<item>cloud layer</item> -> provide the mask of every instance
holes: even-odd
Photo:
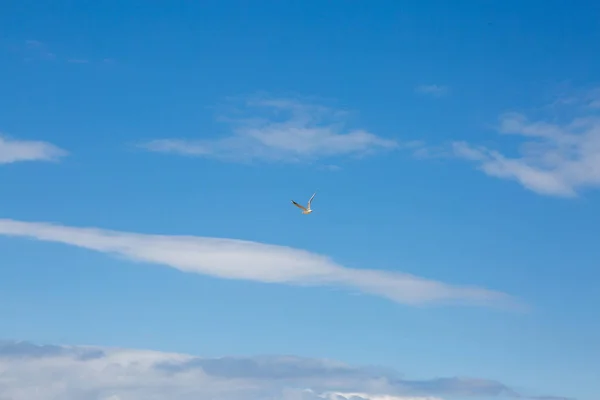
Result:
[[[245,102],[243,108],[235,111],[239,115],[249,114],[249,117],[227,117],[222,119],[231,125],[232,135],[214,139],[196,139],[164,138],[152,140],[139,145],[150,151],[215,158],[228,161],[246,161],[261,160],[275,162],[291,162],[312,161],[321,158],[339,156],[364,156],[378,151],[396,148],[398,145],[394,140],[382,138],[362,129],[345,129],[346,113],[323,106],[304,103],[295,100],[255,98]]]
[[[16,140],[0,134],[0,164],[6,164],[25,161],[56,161],[68,154],[66,151],[50,143],[41,141]]]
[[[249,400],[259,399],[288,400],[449,400],[456,396],[500,399],[529,398],[496,381],[470,378],[442,378],[426,380],[408,380],[391,369],[358,367],[330,360],[314,359],[285,356],[202,358],[189,355],[142,350],[80,346],[37,345],[26,342],[0,341],[0,399],[23,400],[150,400],[157,399],[192,400],[198,399]]]
[[[456,156],[472,161],[486,174],[497,178],[513,180],[530,190],[543,195],[566,197],[576,197],[583,189],[600,187],[600,118],[596,108],[600,101],[600,91],[592,90],[577,98],[564,98],[552,104],[554,115],[552,120],[532,120],[520,113],[506,113],[500,117],[498,131],[505,136],[515,136],[523,139],[519,149],[519,156],[509,157],[499,151],[463,142],[454,142],[452,150]],[[567,111],[573,115],[565,122],[555,122],[560,115],[557,106],[563,109],[572,108]]]
[[[112,231],[93,228],[79,228],[46,223],[24,222],[0,218],[0,235],[26,237],[44,241],[56,242],[120,256],[136,261],[163,265],[185,271],[228,279],[242,279],[261,282],[303,285],[330,285],[357,289],[361,292],[383,297],[399,303],[414,305],[445,303],[502,307],[521,307],[519,303],[508,294],[476,287],[457,286],[400,273],[372,270],[346,268],[336,263],[328,257],[293,248],[240,240],[204,237],[154,235]]]

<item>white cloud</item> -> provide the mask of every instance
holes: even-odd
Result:
[[[398,145],[396,141],[377,136],[363,129],[346,129],[346,113],[326,107],[287,99],[254,98],[245,102],[243,109],[236,110],[237,114],[252,113],[249,118],[227,117],[222,120],[231,124],[233,133],[229,136],[213,139],[195,139],[165,138],[152,140],[139,145],[150,151],[196,156],[209,157],[230,161],[246,161],[261,160],[275,162],[294,162],[311,161],[322,158],[338,156],[363,156],[383,150],[395,149]]]
[[[421,85],[419,86],[415,89],[417,93],[418,93],[429,95],[435,97],[441,97],[445,95],[449,92],[449,88],[446,86],[434,84],[430,84],[432,85]]]
[[[0,218],[0,235],[28,237],[44,241],[57,242],[121,256],[136,261],[163,265],[185,271],[229,279],[242,279],[261,282],[303,285],[333,285],[357,289],[362,292],[383,297],[402,304],[417,305],[431,303],[452,303],[507,307],[519,306],[518,302],[507,294],[477,287],[457,286],[400,273],[372,270],[346,268],[336,263],[328,257],[293,248],[240,240],[204,237],[155,235],[131,233],[89,228],[79,228],[46,223],[24,222]]]
[[[301,358],[289,356],[202,358],[189,355],[142,350],[85,346],[36,345],[26,342],[0,342],[0,399],[21,400],[152,400],[156,399],[191,400],[201,399],[246,400],[270,399],[275,400],[440,400],[455,396],[462,396],[491,399],[529,398],[496,381],[467,378],[439,378],[427,380],[407,380],[394,370],[353,366],[330,360]]]
[[[444,400],[439,397],[425,396],[404,396],[381,394],[375,394],[375,395],[364,393],[354,393],[332,392],[327,392],[320,395],[323,399],[330,400]]]
[[[454,142],[453,147],[455,155],[475,162],[482,171],[490,176],[517,181],[526,188],[542,195],[574,197],[584,188],[595,188],[600,186],[600,117],[593,115],[582,116],[573,118],[567,123],[559,123],[543,121],[532,121],[519,113],[507,113],[500,118],[499,132],[503,134],[521,136],[524,140],[520,148],[520,155],[516,157],[509,157],[498,151],[481,146],[475,146],[465,142]]]
[[[68,154],[66,151],[50,143],[41,141],[16,140],[0,134],[0,164],[5,164],[24,161],[56,161]]]

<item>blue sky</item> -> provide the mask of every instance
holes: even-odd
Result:
[[[60,398],[147,399],[150,382],[160,381],[160,364],[173,357],[187,369],[215,379],[213,395],[219,398],[352,398],[351,392],[371,400],[383,397],[450,400],[552,396],[591,400],[600,394],[595,371],[600,370],[600,322],[594,317],[599,303],[596,234],[600,221],[600,75],[598,9],[588,2],[545,1],[377,2],[309,1],[297,2],[207,1],[156,6],[134,1],[106,1],[99,4],[4,2],[0,19],[0,175],[0,338],[51,345],[96,346],[106,350],[104,363],[156,358],[158,364],[128,372],[139,377],[138,392],[126,394],[108,373],[91,386],[74,388],[76,367],[66,367],[75,350],[47,354],[69,383]],[[48,388],[34,348],[6,342],[0,353],[18,382],[0,389],[24,399],[31,384]],[[201,388],[186,376],[175,386],[165,383],[154,394],[179,399]],[[223,361],[216,375],[192,357],[242,356],[241,366]],[[218,392],[238,372],[259,391]],[[323,358],[348,364],[356,380],[342,380],[336,368],[315,367]],[[280,356],[301,357],[287,361],[306,373],[281,380]],[[316,190],[312,215],[304,216],[289,201],[305,203]],[[251,366],[264,355],[272,357],[260,374]],[[17,365],[11,357],[30,350],[36,354]]]

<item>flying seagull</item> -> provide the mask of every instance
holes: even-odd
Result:
[[[292,203],[299,208],[303,210],[302,213],[303,214],[309,214],[313,211],[311,208],[311,203],[316,194],[317,193],[314,193],[308,202],[308,203],[307,207],[305,207],[292,200]]]

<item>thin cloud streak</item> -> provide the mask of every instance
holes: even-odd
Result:
[[[67,62],[70,63],[81,64],[85,64],[89,63],[89,60],[85,59],[68,59]]]
[[[138,146],[149,151],[219,159],[223,161],[246,162],[259,160],[273,162],[302,162],[337,156],[350,156],[361,157],[381,151],[398,148],[397,141],[377,136],[363,129],[345,129],[347,113],[320,105],[310,104],[288,99],[253,98],[245,101],[242,108],[236,110],[236,114],[246,114],[251,113],[251,117],[244,118],[227,116],[221,119],[231,125],[232,135],[204,140],[176,138],[160,138],[141,143]]]
[[[88,65],[99,63],[112,63],[115,61],[105,56],[103,60],[92,61],[93,60],[75,55],[68,57],[64,55],[54,53],[51,48],[51,45],[41,41],[32,39],[30,39],[10,45],[10,51],[14,53],[18,53],[23,56],[23,60],[27,62],[50,61],[71,64],[90,64]]]
[[[421,85],[419,86],[414,90],[418,93],[428,95],[435,97],[441,97],[447,94],[448,94],[449,90],[447,86],[440,85],[434,84],[430,84],[432,85]]]
[[[89,228],[79,228],[47,223],[25,222],[0,218],[0,235],[24,237],[45,241],[61,243],[119,256],[139,262],[158,264],[174,268],[182,271],[208,275],[225,279],[240,279],[261,282],[300,285],[325,285],[346,287],[408,305],[449,304],[474,305],[505,308],[524,309],[524,305],[507,294],[482,288],[452,285],[407,274],[383,271],[345,268],[325,256],[294,248],[233,239],[187,236],[176,236],[141,234]]]
[[[57,161],[68,154],[68,152],[50,143],[42,141],[18,140],[7,137],[0,134],[0,164],[6,164],[25,161]]]

